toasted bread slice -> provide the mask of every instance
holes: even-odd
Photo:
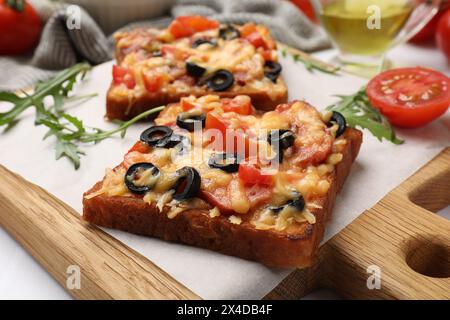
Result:
[[[311,265],[324,233],[326,221],[330,219],[336,195],[342,187],[362,143],[362,132],[348,127],[339,138],[334,138],[336,128],[326,126],[315,109],[302,101],[279,106],[275,111],[262,115],[254,111],[252,115],[238,115],[233,112],[222,112],[222,119],[226,119],[228,113],[233,113],[233,122],[252,123],[254,127],[274,129],[279,126],[292,128],[296,135],[295,143],[284,151],[284,157],[277,172],[270,176],[270,182],[260,176],[254,176],[249,180],[240,170],[247,162],[240,163],[239,172],[228,173],[208,167],[208,159],[190,163],[186,155],[171,161],[163,158],[166,150],[147,146],[144,142],[138,142],[125,157],[124,162],[114,169],[109,170],[105,178],[84,194],[83,205],[83,218],[94,224],[209,249],[226,254],[257,261],[272,267],[301,268]],[[179,203],[165,199],[166,193],[151,191],[144,195],[130,193],[124,183],[125,172],[133,163],[152,162],[167,174],[188,163],[197,168],[202,178],[201,190],[195,198]],[[271,211],[283,197],[291,197],[284,191],[292,188],[303,196],[306,205],[298,211]],[[167,107],[156,120],[157,125],[166,124],[179,134],[172,118],[185,108],[182,103]],[[187,105],[214,113],[218,110],[204,105],[198,106],[198,99],[191,98]],[[246,100],[238,97],[232,102],[222,99],[222,105],[240,105],[235,100]],[[244,189],[229,189],[235,182],[239,182]],[[242,210],[242,201],[245,197],[248,201],[247,210]],[[227,109],[219,106],[217,98],[210,102],[217,108]],[[287,119],[288,125],[279,122],[280,119]]]
[[[115,34],[117,64],[113,68],[113,80],[107,94],[107,118],[126,120],[155,107],[179,101],[181,97],[194,95],[198,97],[209,94],[216,94],[222,97],[233,97],[239,95],[247,95],[251,97],[255,107],[266,110],[272,110],[279,104],[287,101],[287,88],[280,74],[281,70],[278,63],[276,43],[271,37],[267,28],[261,25],[247,24],[242,26],[220,25],[215,21],[199,17],[183,17],[175,20],[169,28],[164,30],[150,29],[141,29]],[[211,79],[221,70],[229,71],[230,83],[225,86],[211,84]],[[197,26],[186,33],[176,29],[179,24],[189,24],[190,19],[194,19]],[[188,63],[193,68],[188,68]]]

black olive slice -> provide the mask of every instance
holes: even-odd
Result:
[[[164,140],[163,140],[158,144],[155,146],[161,148],[165,148],[170,149],[168,148],[173,148],[181,144],[185,145],[184,144],[189,142],[189,139],[186,137],[181,135],[175,134],[173,134],[168,138]]]
[[[294,208],[298,211],[303,211],[303,210],[305,206],[305,201],[303,197],[300,193],[296,192],[293,192],[293,199],[292,199],[288,201],[283,205],[277,207],[271,206],[269,207],[269,211],[270,210],[276,214],[277,214],[287,207],[290,206]]]
[[[141,141],[151,146],[158,147],[166,140],[172,136],[173,130],[166,126],[153,126],[143,131],[140,137]]]
[[[200,174],[198,172],[195,168],[186,166],[176,171],[178,178],[172,188],[176,192],[172,195],[174,199],[179,201],[191,198],[196,196],[200,190],[201,180]]]
[[[332,127],[335,123],[336,124],[338,125],[338,129],[336,133],[336,138],[340,136],[345,132],[347,125],[345,117],[340,113],[335,111],[332,111],[332,115],[330,120],[327,125],[328,127]]]
[[[278,130],[273,130],[269,133],[268,137],[268,141],[271,145],[276,143],[277,141],[281,150],[284,150],[290,147],[294,144],[296,136],[294,132],[290,130],[284,129],[280,129]]]
[[[265,64],[264,68],[264,72],[265,76],[271,80],[272,82],[276,83],[277,79],[279,76],[282,70],[282,66],[278,63],[273,61],[267,61]]]
[[[138,194],[142,194],[151,190],[155,185],[160,174],[160,170],[155,166],[151,163],[136,163],[129,167],[125,175],[124,181],[127,188],[132,192]],[[151,170],[151,176],[146,184],[141,184],[137,185],[136,182],[145,171]]]
[[[214,39],[198,38],[192,44],[192,48],[196,48],[201,45],[204,44],[209,44],[214,47],[217,46],[217,41]]]
[[[186,68],[188,75],[193,76],[191,77],[197,78],[201,77],[206,71],[206,69],[192,62],[186,62]]]
[[[233,173],[238,171],[239,169],[239,164],[240,160],[238,156],[235,154],[220,153],[213,155],[208,161],[208,165],[212,168],[219,169],[228,173]]]
[[[224,91],[231,87],[232,86],[234,82],[234,78],[233,74],[226,70],[217,70],[213,75],[209,77],[206,83],[208,87],[214,91]]]
[[[296,136],[293,131],[285,129],[281,129],[279,130],[273,130],[269,133],[268,138],[268,140],[269,144],[278,146],[278,149],[273,151],[276,153],[278,162],[281,163],[283,160],[283,151],[290,147],[294,144]]]
[[[195,114],[188,112],[183,112],[185,113],[180,113],[177,117],[176,123],[179,127],[187,130],[191,132],[194,131],[196,123],[200,123],[202,129],[203,128],[204,128],[206,120],[206,115],[205,113]]]
[[[241,36],[239,30],[237,30],[234,26],[230,25],[228,25],[219,29],[219,37],[225,40],[230,40],[238,38]]]

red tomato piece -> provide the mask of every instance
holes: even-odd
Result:
[[[143,74],[144,85],[147,91],[150,92],[156,92],[160,90],[162,86],[164,81],[164,77],[161,75],[149,75]]]
[[[210,29],[214,29],[219,27],[219,23],[215,20],[211,20],[201,16],[181,16],[173,20],[168,29],[171,34],[176,38],[188,37],[192,35],[197,32],[205,31]]]
[[[258,50],[259,52],[263,57],[265,61],[271,61],[273,60],[272,55],[272,51],[271,49],[267,49],[261,50],[262,48]]]
[[[196,32],[200,32],[208,30],[217,28],[219,27],[219,23],[217,21],[208,19],[202,16],[197,15],[195,16],[181,16],[177,17],[177,20],[181,22],[184,26],[187,26],[191,28]]]
[[[181,102],[181,106],[183,110],[184,111],[188,111],[196,107],[195,106],[195,105],[185,99],[182,99]]]
[[[227,126],[226,122],[213,112],[208,112],[206,118],[205,125],[205,129],[218,129],[221,133],[225,135],[226,133]]]
[[[146,144],[140,141],[139,141],[134,144],[134,146],[127,152],[129,153],[135,151],[142,153],[149,153],[150,151],[150,147]]]
[[[194,32],[192,29],[188,28],[185,27],[180,21],[176,20],[175,20],[169,25],[168,30],[176,39],[184,37],[187,37],[193,34]]]
[[[210,147],[215,150],[219,151],[223,151],[226,146],[226,139],[227,123],[218,115],[213,112],[208,112],[206,116],[205,125],[205,129],[207,130],[206,139],[210,141],[211,143]],[[218,134],[222,135],[219,137],[216,135]],[[218,130],[217,134],[214,130]]]
[[[369,99],[373,106],[379,109],[389,120],[392,124],[403,127],[413,128],[422,126],[434,120],[444,113],[448,108],[450,104],[450,78],[439,72],[433,70],[420,67],[414,68],[402,68],[390,70],[382,73],[372,79],[369,83],[366,90]]]
[[[126,85],[128,89],[132,89],[134,88],[136,84],[133,76],[130,71],[126,68],[121,67],[116,65],[113,65],[113,80],[114,84],[122,84],[122,83]]]
[[[240,163],[238,174],[240,179],[247,185],[252,185],[271,186],[273,183],[273,176],[264,174],[263,172],[254,165],[245,163]]]
[[[250,97],[246,96],[238,96],[232,99],[224,99],[222,103],[223,107],[224,112],[234,112],[243,115],[250,115],[252,112],[252,106]]]
[[[247,23],[241,27],[240,31],[241,37],[245,38],[246,37],[255,32],[257,32],[257,29],[255,24],[253,23]]]
[[[268,46],[262,35],[257,31],[256,31],[245,37],[246,40],[256,48],[262,47],[260,48],[268,49]]]

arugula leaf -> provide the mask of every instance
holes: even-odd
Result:
[[[63,71],[54,78],[46,82],[41,82],[36,85],[32,94],[22,93],[25,95],[21,96],[14,93],[8,92],[0,92],[0,101],[3,101],[13,103],[14,105],[9,111],[0,113],[0,126],[8,124],[15,121],[18,116],[27,109],[34,106],[38,109],[38,116],[42,116],[42,112],[45,97],[52,96],[55,103],[56,110],[62,107],[61,101],[66,98],[76,82],[79,74],[84,75],[92,67],[87,63],[80,63]]]
[[[375,108],[371,104],[365,92],[365,87],[364,87],[354,94],[345,96],[343,95],[339,95],[340,100],[335,104],[328,107],[327,110],[340,112],[345,118],[349,126],[354,128],[357,127],[368,129],[380,142],[385,139],[395,144],[401,144],[405,141],[397,138],[394,130],[388,120]]]
[[[68,158],[73,162],[75,169],[78,169],[80,166],[80,154],[84,154],[73,142],[61,139],[57,139],[56,146],[56,150],[55,159],[58,160],[64,156]]]
[[[80,168],[80,155],[84,155],[78,144],[85,143],[97,143],[110,137],[117,133],[121,133],[122,139],[125,135],[127,130],[130,126],[154,113],[161,111],[165,107],[163,106],[146,111],[126,122],[120,122],[119,127],[108,132],[98,128],[86,128],[81,120],[67,113],[61,113],[57,116],[47,111],[46,113],[46,118],[40,120],[40,124],[46,126],[49,130],[44,137],[45,139],[53,135],[56,139],[56,160],[66,156],[74,165],[75,169]]]
[[[338,73],[337,72],[341,69],[338,67],[333,67],[317,62],[311,58],[307,58],[299,53],[290,52],[286,47],[285,47],[281,49],[281,53],[283,57],[287,57],[290,54],[294,62],[299,62],[303,63],[306,68],[309,72],[314,73],[314,71],[319,71],[327,74],[338,75]]]

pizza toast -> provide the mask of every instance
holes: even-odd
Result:
[[[115,53],[117,64],[113,66],[113,79],[106,98],[107,111],[106,116],[110,119],[126,120],[152,108],[179,101],[181,97],[192,95],[199,96],[210,94],[231,98],[238,95],[247,95],[251,97],[255,106],[261,109],[272,110],[279,104],[287,101],[287,87],[280,75],[281,69],[277,56],[276,43],[271,37],[267,27],[250,23],[243,25],[220,24],[216,21],[199,16],[177,17],[167,29],[137,29],[127,32],[115,33],[116,47]]]
[[[230,99],[212,95],[198,98],[192,96],[170,105],[155,119],[156,124],[143,132],[141,138],[125,156],[123,162],[113,169],[108,169],[105,177],[83,195],[83,218],[94,224],[209,249],[226,254],[257,261],[271,267],[300,268],[311,265],[323,236],[326,222],[330,219],[336,196],[341,189],[360,148],[363,136],[360,131],[346,127],[343,117],[336,113],[321,114],[308,104],[300,101],[279,105],[274,111],[262,113],[254,109],[248,96],[240,96]],[[211,139],[207,130],[220,131],[232,128],[237,134]],[[200,125],[201,135],[207,139],[196,146],[192,123]],[[247,152],[255,144],[258,150],[270,151],[256,157]],[[276,165],[273,171],[260,157],[270,158]],[[236,149],[241,141],[244,149]],[[184,122],[179,119],[196,120],[192,122]],[[231,148],[227,141],[233,141]]]

